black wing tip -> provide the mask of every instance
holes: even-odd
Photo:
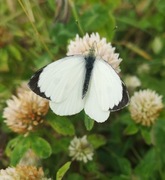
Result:
[[[28,87],[35,93],[43,98],[45,98],[49,100],[50,100],[50,97],[47,97],[44,92],[41,92],[40,90],[40,86],[39,88],[38,83],[40,75],[42,72],[44,68],[44,67],[40,69],[31,77],[31,78],[28,83]]]
[[[130,100],[129,95],[129,94],[126,87],[124,83],[122,82],[123,91],[122,94],[122,100],[118,103],[120,104],[116,105],[111,109],[110,110],[111,112],[116,111],[117,111],[124,108],[124,107],[128,106]]]

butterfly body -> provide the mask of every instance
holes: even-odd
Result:
[[[91,55],[87,56],[83,59],[85,59],[86,66],[85,64],[86,69],[85,78],[83,88],[82,97],[83,99],[88,89],[89,84],[93,68],[95,60],[96,59],[94,55],[93,54],[89,54]]]
[[[56,114],[61,115],[72,115],[78,113],[83,109],[85,110],[85,113],[98,122],[103,122],[110,116],[110,111],[114,111],[118,110],[122,108],[128,104],[129,98],[128,93],[125,86],[118,75],[112,67],[106,62],[102,59],[98,58],[91,52],[87,56],[77,55],[73,56],[69,56],[54,62],[44,67],[36,72],[32,77],[29,82],[29,86],[34,92],[42,97],[50,100],[50,107]]]

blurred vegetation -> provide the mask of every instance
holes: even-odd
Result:
[[[0,110],[0,169],[5,168],[10,165],[16,165],[20,158],[15,159],[21,148],[33,137],[22,140],[20,136],[8,129],[4,122],[3,115],[3,110],[6,106],[6,100],[10,98],[15,92],[17,87],[24,81],[28,81],[31,76],[36,70],[53,61],[66,56],[68,42],[74,39],[76,34],[82,35],[80,27],[86,33],[98,32],[101,37],[106,37],[107,41],[111,41],[123,60],[121,64],[121,75],[123,79],[127,75],[135,75],[140,79],[142,84],[140,89],[144,89],[148,88],[154,90],[165,97],[165,50],[165,4],[163,0],[105,0],[98,1],[90,0],[86,1],[82,0],[73,1],[47,0],[1,0],[0,5]],[[165,156],[164,152],[165,144],[165,112],[163,111],[154,125],[150,128],[143,127],[134,123],[131,119],[127,107],[124,110],[111,114],[111,117],[104,124],[95,124],[91,131],[86,130],[81,113],[75,116],[70,120],[66,117],[60,119],[50,112],[48,114],[46,118],[51,127],[48,125],[39,131],[36,138],[43,138],[35,141],[40,141],[44,148],[48,149],[45,156],[41,153],[43,147],[36,147],[39,157],[43,158],[42,165],[45,171],[50,177],[55,178],[55,174],[61,166],[71,159],[68,156],[68,146],[70,141],[74,135],[81,136],[87,134],[92,137],[92,141],[97,147],[95,151],[94,160],[85,164],[73,161],[65,177],[68,180],[74,179],[78,180],[89,179],[95,179],[130,180],[141,179],[146,180],[165,179]],[[14,141],[14,137],[18,140],[17,148],[13,154],[5,149],[8,143],[8,148]],[[60,120],[69,123],[67,127],[61,125]],[[146,64],[149,69],[148,71],[141,70]],[[49,150],[51,145],[52,152]]]

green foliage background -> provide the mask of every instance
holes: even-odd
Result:
[[[5,168],[10,165],[16,165],[25,152],[31,147],[42,160],[41,164],[48,176],[55,178],[58,169],[70,159],[68,156],[68,146],[71,140],[75,135],[80,137],[87,134],[89,140],[95,148],[95,152],[94,159],[86,164],[77,161],[72,162],[69,169],[64,178],[68,180],[99,179],[125,180],[136,179],[150,180],[161,179],[165,179],[165,114],[164,110],[154,125],[150,129],[134,123],[127,108],[118,112],[112,113],[109,119],[104,123],[100,124],[94,123],[94,127],[91,129],[90,124],[84,123],[84,114],[81,113],[72,117],[59,117],[54,115],[50,110],[46,118],[47,126],[41,128],[36,132],[26,137],[18,135],[7,128],[2,117],[4,107],[6,107],[6,100],[10,98],[14,94],[16,89],[23,81],[27,81],[36,70],[53,61],[66,56],[67,46],[70,40],[74,39],[76,34],[82,35],[78,27],[80,25],[85,33],[98,32],[101,37],[106,37],[107,41],[111,41],[123,60],[121,64],[122,74],[123,79],[127,75],[135,75],[142,81],[141,89],[149,88],[164,96],[165,96],[165,50],[165,2],[162,0],[103,0],[99,1],[89,0],[66,1],[60,8],[60,1],[47,0],[1,0],[0,3],[0,107],[0,148],[1,152],[0,159],[0,169]],[[150,68],[149,72],[141,73],[139,69],[142,64],[147,64]]]

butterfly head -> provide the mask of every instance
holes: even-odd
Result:
[[[96,57],[97,55],[97,50],[98,52],[97,47],[97,42],[95,40],[92,45],[90,47],[87,55],[91,57]]]

